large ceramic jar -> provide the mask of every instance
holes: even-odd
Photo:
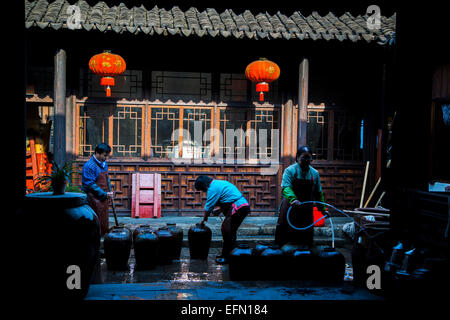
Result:
[[[175,240],[175,235],[167,228],[169,227],[163,226],[165,227],[161,227],[156,231],[156,235],[158,236],[160,243],[158,259],[158,263],[161,264],[171,264],[173,259],[173,254],[176,241]]]
[[[311,250],[308,248],[304,248],[302,249],[298,249],[293,252],[290,259],[291,262],[287,264],[287,274],[291,280],[309,280],[313,279],[314,273],[316,269],[316,261],[313,256]]]
[[[160,243],[159,238],[156,233],[152,232],[151,229],[143,229],[135,236],[133,244],[134,244],[134,252],[136,263],[136,269],[153,269],[157,265],[158,261],[160,247]]]
[[[255,255],[259,255],[272,244],[270,242],[262,241],[261,241],[256,243],[254,251]]]
[[[262,252],[259,258],[259,267],[261,271],[262,277],[261,275],[262,280],[283,280],[286,276],[286,269],[285,256],[279,245],[273,244],[266,249]]]
[[[133,242],[136,238],[136,237],[139,233],[146,232],[155,232],[156,230],[155,228],[148,224],[142,224],[135,228],[133,232]]]
[[[17,216],[20,227],[21,233],[16,243],[21,256],[18,262],[22,259],[26,270],[21,275],[23,282],[28,283],[28,293],[32,294],[34,289],[41,290],[45,288],[48,299],[84,298],[88,291],[94,269],[98,259],[98,252],[100,245],[100,228],[98,217],[88,204],[86,195],[81,193],[74,193],[70,192],[60,195],[54,195],[50,192],[34,193],[26,195],[23,205]],[[26,277],[33,277],[27,281]]]
[[[334,281],[338,282],[343,281],[345,272],[345,258],[340,252],[333,248],[328,246],[318,246],[311,249],[314,256],[316,269],[315,267],[313,277],[319,280]]]
[[[183,241],[183,230],[175,225],[177,224],[175,223],[167,223],[167,228],[171,231],[175,238],[175,242],[172,259],[175,260],[179,260],[180,258]]]
[[[249,245],[245,244],[240,244],[232,250],[229,256],[229,272],[230,280],[255,280],[255,271],[258,266],[256,265],[255,260],[255,256],[254,251]]]
[[[132,243],[132,236],[131,231],[127,228],[123,226],[115,226],[104,236],[104,240],[103,244],[105,257],[108,270],[124,270],[128,269],[128,260],[129,260]]]
[[[212,235],[211,229],[204,224],[198,223],[190,227],[188,234],[188,239],[190,255],[190,259],[201,259],[205,260],[208,256]]]

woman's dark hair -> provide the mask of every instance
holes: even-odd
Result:
[[[104,143],[100,143],[100,144],[96,146],[95,151],[96,153],[100,154],[105,153],[105,152],[109,154],[110,153],[112,149],[111,148],[108,144]]]
[[[301,146],[297,149],[296,158],[297,160],[299,156],[300,157],[303,153],[307,153],[307,152],[311,154],[312,154],[312,153],[311,149],[307,146]]]
[[[208,189],[209,185],[213,180],[211,177],[204,175],[200,175],[196,180],[194,186],[196,190],[206,191]]]

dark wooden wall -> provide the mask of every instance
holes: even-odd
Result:
[[[261,165],[200,165],[196,164],[184,165],[179,165],[169,162],[109,162],[109,175],[116,194],[116,206],[118,214],[127,216],[131,215],[132,174],[136,172],[145,173],[161,173],[161,188],[162,216],[185,216],[200,215],[206,199],[206,195],[194,190],[194,181],[198,175],[205,174],[217,179],[227,180],[236,185],[250,202],[252,215],[264,216],[277,214],[281,199],[281,190],[280,186],[282,173],[282,168],[274,175],[261,175],[260,171]],[[340,209],[351,209],[358,206],[361,190],[364,165],[360,163],[318,162],[314,165],[321,175],[321,181],[326,201]],[[75,162],[77,168],[73,183],[78,186],[82,183],[80,174],[84,161],[79,160]]]

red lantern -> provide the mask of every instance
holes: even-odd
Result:
[[[248,79],[254,82],[257,82],[256,91],[260,92],[260,101],[264,101],[264,93],[269,91],[269,83],[277,80],[280,75],[280,70],[279,66],[275,63],[264,58],[260,58],[260,59],[251,63],[246,67],[245,74]]]
[[[111,96],[111,91],[110,86],[115,86],[115,79],[112,77],[122,74],[126,68],[126,64],[124,59],[120,55],[110,53],[110,51],[104,51],[103,53],[95,55],[90,59],[89,63],[89,67],[92,72],[102,77],[100,84],[106,87],[106,96],[109,97]]]

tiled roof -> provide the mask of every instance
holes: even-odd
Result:
[[[130,8],[121,2],[118,6],[109,7],[106,3],[101,1],[92,6],[82,0],[75,3],[80,9],[81,22],[80,27],[88,31],[95,30],[102,32],[131,33],[135,34],[140,33],[151,35],[172,35],[205,37],[203,36],[245,39],[288,39],[337,40],[341,41],[348,40],[355,42],[359,40],[375,41],[383,43],[395,37],[396,15],[389,17],[381,17],[381,28],[377,30],[368,30],[366,21],[367,15],[352,16],[348,11],[339,17],[330,12],[324,16],[320,16],[316,11],[305,17],[299,10],[289,16],[281,12],[271,15],[266,12],[253,13],[246,9],[243,13],[236,13],[232,10],[227,9],[219,14],[213,7],[202,11],[192,7],[185,11],[176,6],[169,10],[162,9],[156,6],[149,10],[143,6]],[[25,1],[25,25],[27,29],[34,28],[52,28],[56,30],[67,28],[68,8],[71,4],[65,0],[56,0],[50,3],[45,0]]]

